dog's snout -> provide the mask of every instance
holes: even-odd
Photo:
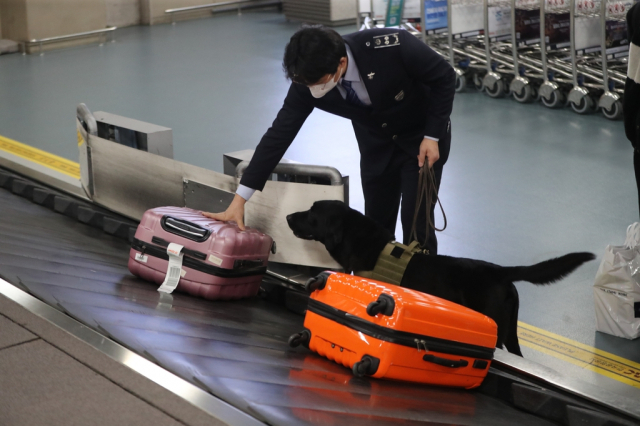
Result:
[[[286,221],[287,219],[288,224],[291,224],[291,222],[293,218],[293,214],[290,214],[286,216]]]

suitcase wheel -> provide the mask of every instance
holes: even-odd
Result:
[[[302,332],[291,335],[288,341],[289,346],[293,348],[300,346],[298,345],[303,345],[307,348],[311,338],[311,332],[305,329]]]
[[[363,377],[366,375],[374,375],[377,371],[379,366],[380,360],[377,358],[368,355],[364,355],[360,361],[354,364],[352,369],[353,373],[356,377]]]
[[[321,273],[315,277],[309,278],[305,284],[305,290],[310,294],[317,290],[322,290],[325,286],[329,275],[326,273]]]
[[[395,308],[395,302],[392,296],[385,294],[381,294],[378,298],[378,300],[370,303],[367,307],[366,311],[369,316],[375,316],[380,313],[386,316],[392,316]]]

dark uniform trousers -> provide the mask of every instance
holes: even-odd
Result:
[[[418,179],[418,154],[420,144],[425,136],[439,139],[440,159],[434,166],[438,184],[449,152],[450,136],[450,118],[455,90],[455,72],[446,60],[408,32],[390,29],[373,29],[342,36],[349,47],[371,100],[371,106],[367,107],[353,105],[346,101],[335,88],[321,98],[313,98],[307,86],[292,84],[273,125],[267,131],[256,148],[254,155],[240,182],[247,187],[262,190],[267,179],[290,145],[312,110],[317,108],[352,121],[361,156],[360,164],[365,203],[365,213],[394,233],[400,202],[403,227],[403,242],[409,243]],[[418,238],[423,241],[427,235],[425,208],[418,222]],[[431,232],[427,246],[433,255],[437,252],[435,233]]]
[[[403,245],[411,242],[410,235],[414,218],[419,171],[417,157],[409,154],[404,150],[396,148],[393,153],[388,165],[382,174],[376,175],[368,175],[363,171],[361,175],[365,204],[365,214],[378,222],[395,235],[399,207],[401,212],[401,220],[403,233],[402,237]],[[428,249],[430,254],[437,254],[437,239],[435,230],[431,228],[427,231],[426,216],[427,201],[423,200],[416,222],[416,232],[418,240],[423,248]],[[450,129],[446,136],[438,141],[440,158],[433,166],[437,187],[439,190],[443,168],[449,156],[451,137]],[[430,202],[430,214],[432,223],[434,223],[434,213],[436,198]],[[428,232],[428,239],[425,246],[424,242]]]

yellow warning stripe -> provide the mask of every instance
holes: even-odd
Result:
[[[634,387],[640,388],[640,364],[572,340],[518,321],[518,335],[521,345],[547,354],[568,362],[585,369],[589,370]]]
[[[78,163],[66,159],[50,153],[7,138],[0,136],[0,150],[7,152],[22,158],[47,167],[77,179],[80,179],[80,167]]]

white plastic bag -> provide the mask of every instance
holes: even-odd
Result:
[[[626,240],[623,246],[606,246],[604,257],[595,278],[594,291],[597,330],[612,335],[629,339],[634,339],[640,337],[640,223],[636,222],[628,227]]]

